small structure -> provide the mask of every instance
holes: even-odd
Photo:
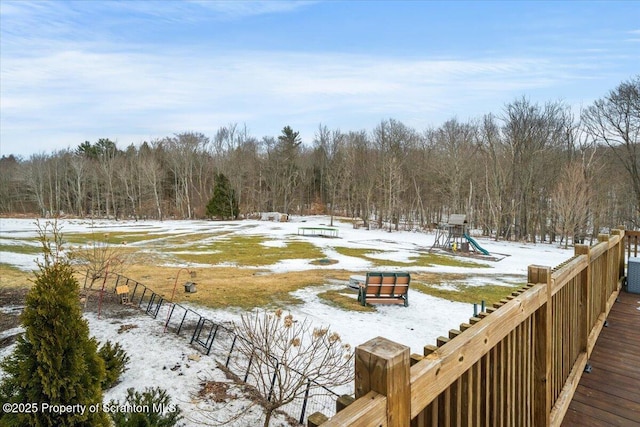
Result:
[[[339,229],[337,227],[321,226],[304,226],[298,228],[298,235],[308,235],[326,237],[330,237],[337,238]]]
[[[437,248],[455,252],[459,251],[468,253],[471,249],[485,255],[490,255],[488,251],[481,247],[467,232],[468,223],[464,214],[451,214],[447,223],[441,223],[436,230],[436,238],[430,250]]]
[[[436,237],[433,245],[431,249],[438,248],[448,250],[460,250],[464,251],[463,242],[467,229],[468,223],[464,214],[453,214],[450,215],[447,223],[441,223],[436,230]],[[466,244],[466,251],[469,250],[467,242]]]
[[[283,222],[288,222],[289,218],[288,214],[284,213],[276,212],[262,212],[260,215],[260,220],[264,221]]]
[[[187,293],[195,293],[196,291],[196,283],[192,282],[186,282],[184,285],[186,294]]]
[[[640,294],[640,257],[629,257],[628,260],[627,290],[631,293]]]
[[[126,285],[116,286],[116,293],[120,298],[120,303],[123,304],[129,304],[130,300],[129,299],[129,287]]]

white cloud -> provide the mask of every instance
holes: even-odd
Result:
[[[220,13],[228,17],[235,18],[258,15],[289,12],[315,4],[317,1],[294,1],[272,0],[253,0],[235,1],[231,0],[223,1],[197,0],[192,0],[187,3],[195,4],[215,12]]]
[[[2,126],[18,132],[21,122],[33,132],[61,131],[66,134],[101,131],[103,136],[115,137],[111,132],[142,135],[135,142],[152,135],[163,136],[186,129],[210,132],[229,122],[245,122],[251,127],[264,128],[266,122],[277,122],[283,119],[325,122],[341,115],[373,115],[378,120],[388,117],[412,117],[459,108],[470,102],[504,93],[503,100],[511,93],[555,84],[554,74],[561,80],[571,77],[561,70],[561,64],[527,58],[500,58],[481,60],[419,60],[358,55],[262,52],[241,52],[207,55],[197,48],[153,53],[139,50],[117,51],[104,47],[96,52],[70,45],[50,53],[26,57],[7,57],[2,62]],[[3,144],[2,152],[11,152],[19,147]]]
[[[126,144],[185,130],[195,130],[208,133],[231,122],[245,123],[259,136],[276,133],[286,124],[311,128],[321,122],[344,130],[370,128],[382,119],[393,117],[411,126],[436,123],[457,114],[465,118],[493,111],[501,104],[524,92],[541,91],[558,97],[565,86],[603,74],[602,67],[616,70],[616,62],[631,62],[624,52],[607,50],[608,44],[577,51],[546,52],[541,48],[534,53],[472,55],[464,50],[447,58],[431,58],[418,51],[415,57],[395,57],[392,52],[367,55],[327,52],[220,50],[212,40],[168,44],[141,38],[119,39],[118,29],[145,23],[145,29],[202,20],[232,20],[250,16],[293,12],[314,2],[267,1],[217,2],[1,2],[0,96],[0,153],[27,153],[50,148],[54,144],[74,144],[107,136]],[[637,39],[638,29],[625,34]]]

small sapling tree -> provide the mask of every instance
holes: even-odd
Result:
[[[89,411],[90,406],[102,404],[102,384],[105,374],[104,362],[97,353],[97,342],[89,336],[89,328],[80,311],[78,282],[73,275],[73,270],[68,260],[62,253],[62,240],[56,223],[47,222],[44,226],[38,225],[39,237],[43,247],[43,261],[38,263],[39,271],[35,273],[34,285],[26,295],[26,304],[21,320],[25,331],[18,339],[14,352],[0,364],[5,374],[0,383],[0,403],[30,404],[31,411],[0,411],[0,426],[110,426],[109,420],[102,411]],[[56,407],[75,408],[68,411],[50,410]]]
[[[342,342],[340,336],[326,328],[313,328],[309,319],[295,320],[291,314],[284,315],[281,309],[272,313],[259,311],[243,314],[240,321],[236,326],[236,331],[240,337],[239,350],[246,359],[250,360],[248,368],[249,384],[255,385],[262,397],[262,405],[265,411],[264,427],[268,427],[273,414],[277,410],[297,399],[325,393],[323,387],[329,388],[344,385],[352,380],[352,372],[353,354],[350,346]]]
[[[84,271],[89,282],[87,287],[92,288],[93,284],[100,279],[105,277],[109,272],[121,272],[128,261],[128,254],[121,248],[126,242],[115,244],[111,242],[109,234],[105,234],[93,233],[90,244],[85,247],[76,247],[69,251],[69,258]]]

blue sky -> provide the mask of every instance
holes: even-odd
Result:
[[[488,113],[501,114],[505,104],[524,95],[534,102],[563,101],[578,110],[640,72],[640,1],[530,1],[463,2],[411,1],[157,1],[41,1],[33,2],[0,0],[0,154],[24,156],[71,147],[103,137],[113,139],[122,147],[186,131],[198,131],[212,138],[219,127],[235,123],[246,126],[252,136],[277,136],[286,124],[300,132],[304,142],[311,143],[319,124],[342,130],[371,130],[382,120],[393,118],[421,131],[455,117],[465,122]]]

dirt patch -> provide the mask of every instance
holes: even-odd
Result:
[[[117,333],[120,334],[127,331],[131,329],[137,328],[138,326],[134,324],[124,324],[126,325],[121,325],[118,330]]]
[[[98,313],[106,318],[120,320],[136,316],[140,314],[140,309],[134,306],[120,303],[120,297],[111,291],[106,290],[102,293],[100,290],[80,289],[80,302],[84,311],[89,312]]]
[[[230,384],[225,382],[209,381],[204,382],[200,383],[200,390],[198,391],[198,395],[200,398],[207,399],[211,400],[217,403],[221,403],[226,402],[237,397],[237,396],[228,393]]]
[[[83,311],[90,312],[99,313],[106,318],[122,320],[141,314],[139,308],[121,304],[118,296],[109,292],[104,292],[101,299],[99,291],[88,291],[80,288],[80,298],[79,303]],[[0,333],[19,327],[21,323],[20,316],[24,308],[26,295],[30,288],[22,287],[0,287]],[[15,342],[18,332],[12,333],[6,335],[0,335],[0,348],[5,348]],[[124,324],[120,328],[122,332],[137,326]]]
[[[3,307],[0,311],[0,332],[8,331],[12,329],[17,328],[20,324],[20,315],[22,312],[24,306],[26,294],[29,290],[26,288],[17,288],[0,288],[0,307]],[[4,348],[14,343],[18,333],[3,336],[0,340],[0,348]]]
[[[24,304],[26,295],[29,289],[21,287],[0,287],[0,307],[24,306]]]

